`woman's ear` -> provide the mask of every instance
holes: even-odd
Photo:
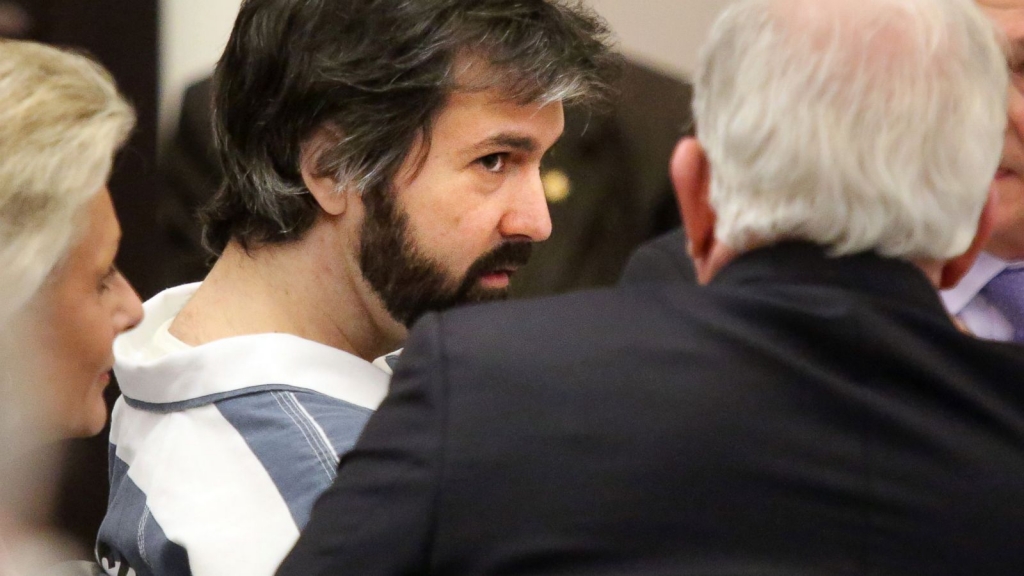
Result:
[[[326,129],[320,129],[303,144],[300,156],[300,171],[304,183],[323,211],[332,216],[340,216],[346,211],[349,196],[344,189],[340,189],[334,175],[323,175],[318,167],[320,157],[329,144],[336,140],[332,132]]]

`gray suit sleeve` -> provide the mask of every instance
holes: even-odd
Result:
[[[425,574],[429,572],[430,551],[434,520],[434,502],[441,468],[445,406],[442,357],[439,335],[439,318],[428,314],[413,330],[393,378],[389,394],[367,425],[354,449],[342,458],[336,483],[326,491],[315,506],[308,526],[278,572],[277,576],[308,576],[346,574],[369,576]]]

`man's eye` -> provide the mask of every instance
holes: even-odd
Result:
[[[483,168],[489,172],[496,173],[502,172],[505,166],[506,158],[506,153],[495,153],[480,158],[478,161]]]

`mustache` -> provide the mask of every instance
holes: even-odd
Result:
[[[475,261],[468,270],[465,276],[465,282],[470,283],[487,274],[500,270],[525,266],[531,258],[533,250],[533,241],[510,241],[501,244]]]

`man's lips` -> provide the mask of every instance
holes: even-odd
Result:
[[[484,288],[493,289],[499,289],[506,288],[510,284],[511,276],[515,274],[515,269],[511,268],[494,270],[480,276],[479,282]]]

